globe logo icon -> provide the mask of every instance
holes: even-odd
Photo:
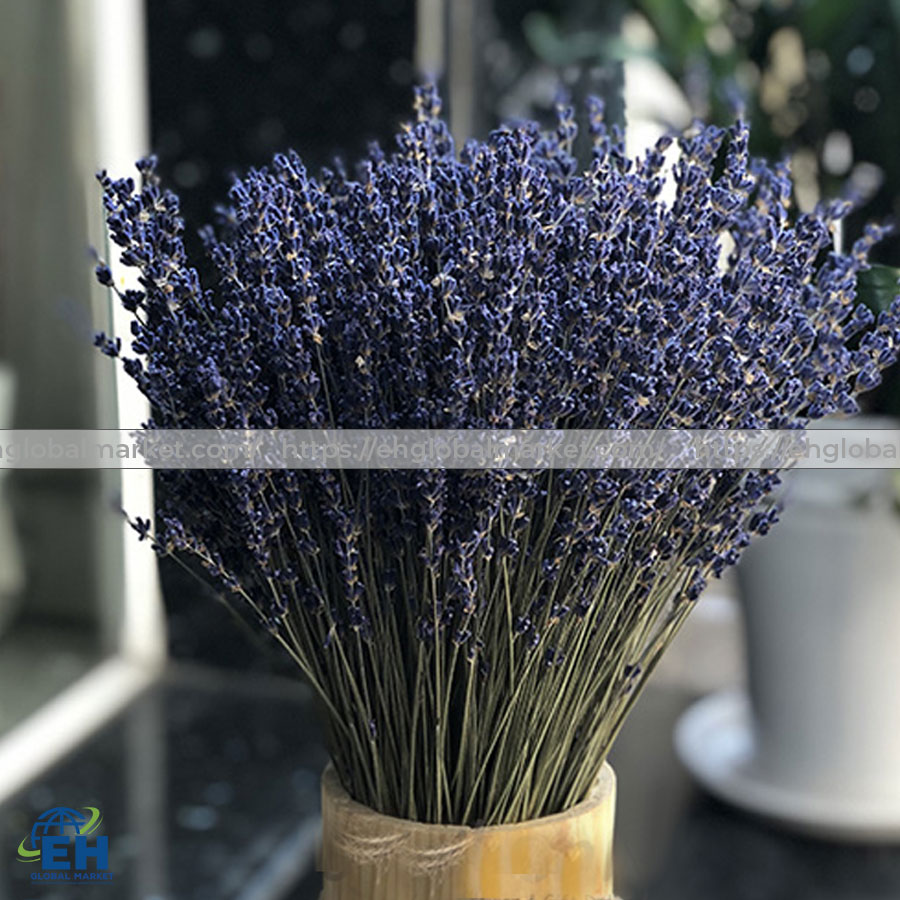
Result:
[[[31,834],[32,847],[36,849],[40,846],[40,839],[46,836],[73,836],[81,834],[82,830],[89,820],[89,816],[72,808],[58,807],[46,811],[35,821]]]
[[[42,842],[44,838],[66,837],[70,839],[89,836],[97,830],[102,820],[100,810],[94,807],[87,807],[81,811],[68,807],[54,807],[42,813],[35,822],[30,833],[19,844],[19,860],[27,862],[38,862],[41,858]]]

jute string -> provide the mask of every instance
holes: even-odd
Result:
[[[379,836],[368,836],[340,832],[333,838],[339,849],[355,862],[366,864],[380,864],[402,849],[407,842],[406,835],[398,833]]]
[[[393,857],[402,857],[405,867],[415,874],[436,874],[451,867],[463,857],[474,841],[471,837],[464,837],[454,843],[435,848],[422,848],[411,845],[409,835],[399,833],[380,836],[372,836],[339,832],[335,837],[334,842],[344,854],[355,863],[382,866],[390,862]]]

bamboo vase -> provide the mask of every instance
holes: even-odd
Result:
[[[324,887],[321,900],[522,900],[552,898],[560,900],[605,900],[613,895],[612,856],[616,783],[613,769],[605,763],[588,798],[566,812],[518,824],[476,828],[427,824],[382,815],[353,800],[344,790],[331,764],[322,775],[323,834],[320,861]]]

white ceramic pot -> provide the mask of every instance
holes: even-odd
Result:
[[[745,623],[755,778],[769,785],[863,811],[868,808],[881,817],[894,811],[900,827],[900,512],[895,505],[894,472],[886,470],[798,470],[786,476],[787,502],[779,525],[747,551],[737,571]]]

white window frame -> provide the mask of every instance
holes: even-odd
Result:
[[[155,556],[122,520],[121,559],[110,559],[121,585],[122,605],[117,631],[112,640],[116,651],[7,733],[0,735],[0,801],[11,796],[84,741],[159,677],[166,659],[165,622]],[[77,64],[85,66],[94,92],[85,98],[84,121],[90,133],[85,144],[93,148],[95,167],[124,174],[133,170],[134,162],[147,152],[149,141],[146,36],[143,0],[67,0],[56,7],[65,19],[68,38],[84,51]],[[145,400],[117,365],[115,380],[115,421],[107,423],[110,428],[136,428],[150,414]],[[152,471],[123,470],[119,486],[123,505],[133,515],[151,516],[153,507]],[[85,214],[99,218],[99,194],[90,169],[84,173],[87,198],[96,198],[96,204]],[[127,313],[116,304],[113,320],[116,333],[128,335]],[[56,6],[58,0],[28,0],[32,3]]]

